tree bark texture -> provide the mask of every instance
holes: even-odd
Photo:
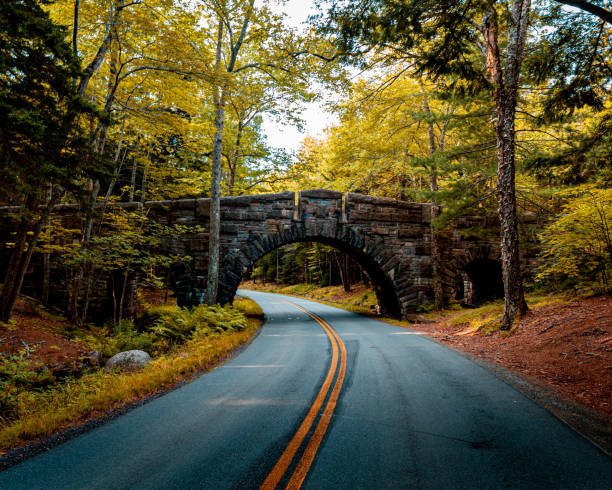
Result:
[[[220,257],[220,196],[221,158],[223,127],[224,105],[225,94],[222,93],[217,106],[215,121],[215,133],[213,145],[213,160],[211,180],[210,230],[209,231],[209,265],[207,283],[207,302],[210,306],[215,303],[217,294],[219,265]]]
[[[225,107],[225,94],[224,87],[218,87],[214,96],[214,103],[216,108],[215,121],[215,131],[213,143],[213,156],[211,178],[211,197],[209,227],[209,262],[207,282],[207,290],[206,299],[208,305],[213,305],[216,301],[218,285],[218,279],[220,255],[220,189],[221,167],[223,132],[224,113]],[[216,53],[216,66],[218,71],[221,61],[221,54],[223,35],[223,23],[220,19],[218,27],[218,33]]]
[[[511,11],[511,19],[508,35],[506,73],[504,77],[498,42],[498,22],[496,10],[492,9],[483,20],[483,32],[485,39],[487,70],[488,78],[492,85],[497,117],[495,124],[498,160],[497,184],[498,204],[498,212],[500,223],[500,250],[505,301],[504,313],[501,324],[501,330],[510,330],[514,324],[515,320],[527,311],[523,288],[520,261],[518,223],[515,186],[515,125],[518,85],[530,7],[530,0],[514,0]]]

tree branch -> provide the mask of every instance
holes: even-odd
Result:
[[[612,25],[612,12],[609,11],[597,5],[591,3],[584,0],[553,0],[559,3],[575,7],[579,9],[594,15],[598,17],[605,22]]]

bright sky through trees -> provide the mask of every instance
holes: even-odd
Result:
[[[305,122],[303,132],[294,126],[278,122],[268,115],[264,115],[263,130],[267,137],[268,142],[272,147],[283,148],[289,151],[297,151],[304,138],[308,135],[316,137],[321,136],[325,128],[339,120],[325,108],[325,99],[307,104],[302,115]],[[287,15],[287,23],[292,27],[303,29],[308,16],[316,12],[313,0],[289,0],[283,4],[279,3],[271,5],[273,10]]]

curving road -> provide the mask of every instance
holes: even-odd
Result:
[[[454,352],[415,333],[314,302],[272,294],[242,291],[261,305],[268,320],[257,339],[236,358],[195,381],[41,455],[0,473],[0,488],[213,488],[299,488],[421,488],[425,489],[476,488],[567,488],[612,489],[612,460],[557,419],[487,371]]]

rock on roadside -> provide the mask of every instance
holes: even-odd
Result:
[[[113,370],[130,371],[135,371],[143,368],[151,362],[151,356],[146,352],[139,350],[130,350],[128,351],[120,352],[109,359],[105,366],[105,370],[109,371]]]

